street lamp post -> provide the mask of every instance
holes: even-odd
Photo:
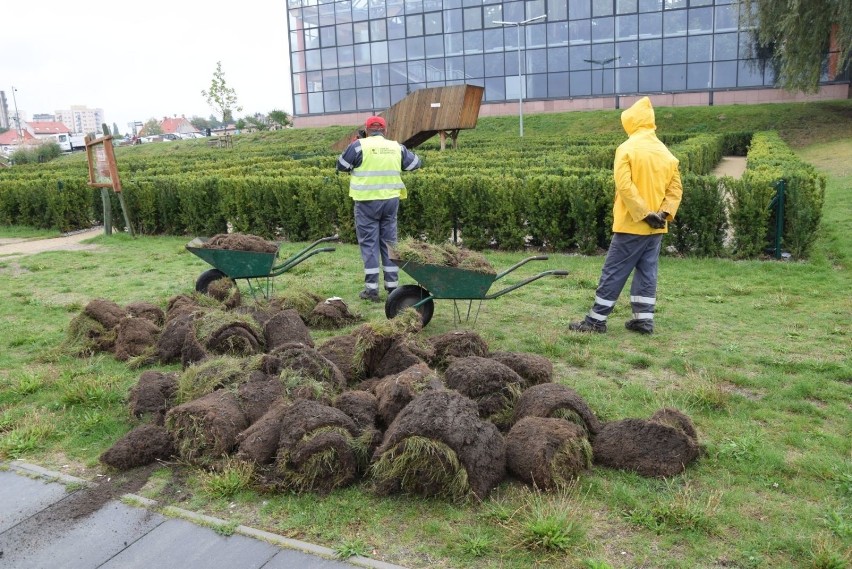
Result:
[[[20,123],[20,118],[17,106],[15,93],[17,90],[13,85],[12,87],[13,100],[15,108],[15,116],[18,136],[19,140],[19,144],[23,144],[23,138],[22,131]]]
[[[602,66],[601,67],[601,95],[603,95],[604,85],[604,70],[606,65],[620,59],[620,55],[619,57],[614,57],[604,60],[583,59],[585,60],[583,61]]]
[[[522,74],[520,32],[521,27],[535,21],[541,20],[546,18],[546,14],[542,15],[517,22],[503,21],[492,21],[493,24],[505,26],[515,26],[517,29],[517,42],[519,90],[519,111],[520,137],[523,137],[523,97],[524,87]]]

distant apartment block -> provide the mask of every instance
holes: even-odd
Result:
[[[5,91],[0,91],[0,129],[11,129],[8,103],[6,97]]]
[[[56,122],[55,114],[44,113],[35,113],[32,118],[32,122]]]
[[[69,110],[56,110],[55,115],[56,121],[65,124],[72,133],[77,134],[100,133],[101,125],[104,121],[104,116],[103,109],[90,109],[81,105],[72,105]]]

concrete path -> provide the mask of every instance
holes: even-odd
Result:
[[[91,250],[96,249],[98,245],[84,244],[80,242],[103,234],[103,228],[94,228],[76,232],[54,238],[24,239],[14,239],[6,238],[0,239],[0,260],[4,257],[29,255],[47,251],[64,250]]]
[[[747,163],[746,157],[740,156],[724,156],[714,169],[712,174],[717,177],[729,176],[736,179],[740,179],[745,171]]]
[[[344,562],[333,559],[333,550],[238,525],[232,535],[225,537],[209,527],[227,527],[226,521],[170,507],[161,513],[153,511],[156,502],[129,494],[122,497],[135,506],[111,499],[93,511],[85,513],[73,505],[74,500],[89,483],[63,474],[47,471],[36,466],[15,461],[8,464],[8,470],[0,470],[0,566],[4,569],[145,569],[153,567],[179,567],[183,569],[343,569],[361,567],[372,569],[404,569],[398,566],[362,557],[354,557]]]

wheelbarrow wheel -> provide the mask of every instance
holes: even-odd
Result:
[[[424,298],[430,296],[429,291],[418,285],[404,285],[391,292],[386,301],[385,306],[385,314],[388,319],[392,319],[405,309],[412,306]],[[433,316],[434,306],[432,299],[415,308],[421,316],[423,326],[427,325]]]
[[[217,269],[209,269],[201,274],[197,279],[195,288],[197,292],[207,294],[210,284],[216,281],[228,277],[225,273]]]

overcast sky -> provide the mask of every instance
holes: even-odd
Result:
[[[117,124],[122,135],[128,131],[127,122],[178,115],[207,117],[213,112],[200,92],[209,88],[217,62],[221,60],[226,84],[235,90],[242,111],[236,117],[277,109],[292,113],[287,42],[286,0],[146,0],[142,1],[92,0],[81,2],[62,0],[13,0],[0,6],[0,89],[6,92],[10,114],[14,113],[12,86],[16,88],[17,107],[21,115],[31,119],[35,113],[50,113],[76,105],[103,109],[106,124]]]

